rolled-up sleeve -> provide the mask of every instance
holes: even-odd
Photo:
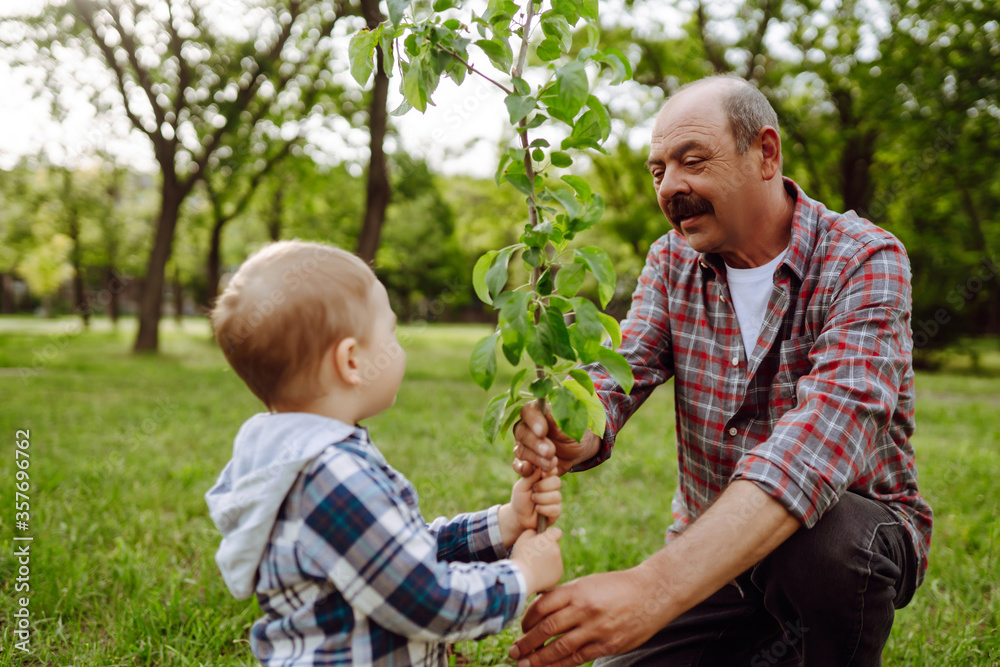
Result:
[[[808,372],[795,383],[796,405],[781,416],[770,437],[748,452],[738,463],[731,479],[751,480],[782,504],[807,527],[812,527],[852,484],[879,471],[884,462],[898,458],[891,439],[884,437],[898,401],[898,392],[913,352],[909,321],[910,297],[909,263],[903,250],[894,239],[865,246],[844,265],[838,291],[832,295],[828,319],[808,353]]]

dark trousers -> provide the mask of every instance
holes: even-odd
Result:
[[[595,667],[657,666],[672,667],[878,666],[894,617],[894,610],[905,606],[913,596],[917,566],[912,542],[900,518],[880,503],[849,492],[810,529],[800,529],[772,554],[700,604],[680,616],[642,646],[625,654],[597,660]]]

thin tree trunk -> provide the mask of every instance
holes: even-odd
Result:
[[[180,277],[179,269],[175,268],[173,284],[174,318],[179,328],[183,322],[183,308],[184,302],[183,289]]]
[[[273,241],[279,241],[282,225],[283,199],[284,192],[283,181],[276,188],[272,204],[271,213],[268,223],[268,230],[269,238]]]
[[[13,284],[13,280],[9,274],[5,273],[0,276],[0,306],[0,311],[4,314],[12,314],[16,312],[16,305]]]
[[[108,266],[105,275],[105,288],[109,294],[109,298],[106,313],[111,320],[113,325],[117,327],[120,311],[120,293],[124,288],[115,274],[113,266]]]
[[[180,206],[182,201],[181,190],[173,174],[164,173],[160,214],[157,224],[153,248],[152,248],[140,300],[139,327],[133,350],[138,353],[158,351],[158,326],[161,314],[166,265],[169,259]]]
[[[369,116],[370,138],[370,160],[368,175],[365,217],[359,237],[357,254],[366,262],[373,262],[379,243],[380,235],[391,193],[387,173],[383,144],[386,131],[387,117],[386,107],[388,86],[388,78],[385,72],[381,47],[377,47],[376,52],[377,67]],[[369,29],[376,29],[383,19],[378,7],[378,0],[362,0],[360,4]]]
[[[68,234],[73,243],[71,261],[74,273],[72,281],[74,310],[81,316],[84,328],[89,328],[90,320],[90,310],[86,304],[81,256],[79,212],[72,191],[72,172],[67,168],[63,173],[63,203],[66,207]]]
[[[207,292],[206,299],[209,310],[214,307],[218,292],[221,269],[221,233],[226,220],[217,218],[213,226],[210,238],[210,244],[206,267],[207,271]]]

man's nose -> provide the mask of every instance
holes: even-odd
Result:
[[[664,171],[657,190],[657,194],[660,201],[664,203],[669,201],[678,194],[690,194],[690,187],[678,169],[672,165],[668,165]]]

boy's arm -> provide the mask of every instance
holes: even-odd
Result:
[[[437,556],[439,560],[455,562],[491,562],[508,557],[508,551],[500,525],[502,506],[496,505],[486,510],[460,514],[452,518],[440,517],[427,525],[428,530],[437,540]]]
[[[457,641],[496,633],[522,612],[529,590],[521,569],[509,561],[494,563],[447,563],[438,559],[438,543],[417,514],[403,500],[391,480],[378,468],[358,458],[346,454],[321,466],[305,480],[303,495],[304,523],[299,534],[299,542],[309,570],[332,581],[351,606],[388,630],[418,641]],[[489,529],[489,518],[496,510],[472,514],[456,523],[477,534]]]

